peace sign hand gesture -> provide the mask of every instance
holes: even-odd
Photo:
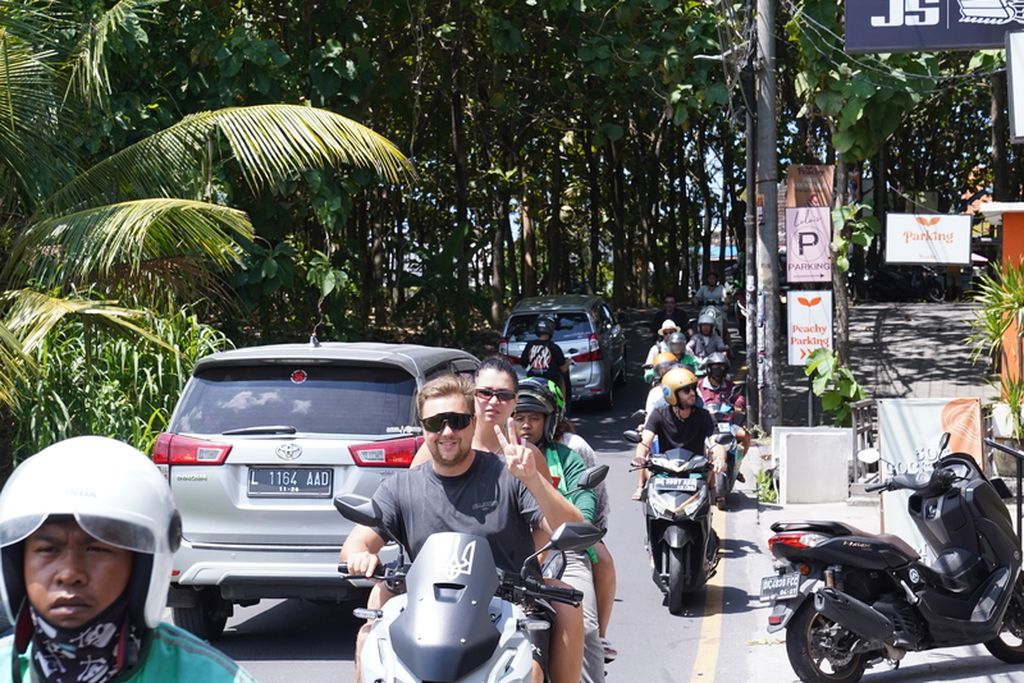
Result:
[[[506,462],[509,472],[524,484],[532,483],[536,479],[538,472],[532,450],[527,446],[517,443],[510,442],[499,425],[495,425],[494,430]],[[515,441],[519,441],[516,436],[514,421],[510,418],[507,424],[508,435]]]

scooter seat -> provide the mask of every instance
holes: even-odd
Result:
[[[791,531],[815,531],[837,536],[856,536],[874,540],[893,547],[909,561],[915,561],[920,559],[919,554],[900,537],[890,534],[882,534],[867,532],[845,523],[836,521],[804,520],[797,521],[786,521],[774,523],[770,528],[777,533]]]

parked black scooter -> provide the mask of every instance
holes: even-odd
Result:
[[[970,455],[952,454],[940,458],[930,475],[900,474],[867,490],[909,490],[908,513],[938,556],[931,565],[924,564],[915,550],[897,536],[866,533],[839,521],[778,522],[771,527],[776,534],[768,541],[779,573],[762,579],[761,599],[775,602],[768,629],[772,633],[785,628],[787,653],[794,671],[804,682],[856,683],[867,668],[885,659],[896,667],[907,652],[982,643],[994,656],[1008,663],[1024,664],[1024,580],[1021,576],[1021,548],[1002,498],[1010,497],[1006,485],[999,479],[988,480]],[[948,434],[943,437],[940,453],[948,443]]]

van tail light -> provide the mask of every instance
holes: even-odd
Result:
[[[591,334],[588,338],[588,349],[586,352],[572,356],[572,360],[579,363],[586,362],[596,362],[602,360],[603,356],[600,347],[599,341],[596,335]]]
[[[424,441],[423,437],[410,437],[373,443],[349,446],[349,450],[356,466],[363,467],[409,468],[416,453]]]
[[[233,446],[227,444],[221,444],[171,433],[164,432],[159,434],[154,445],[152,457],[154,463],[161,465],[223,465]]]
[[[775,535],[769,538],[768,543],[770,551],[777,544],[783,545],[797,549],[806,549],[813,548],[831,539],[831,537],[817,533],[801,532],[784,532]]]

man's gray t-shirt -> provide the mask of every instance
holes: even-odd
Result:
[[[451,531],[478,535],[488,539],[498,569],[519,573],[526,558],[534,552],[532,528],[539,526],[543,517],[538,505],[523,483],[510,474],[503,459],[492,453],[476,451],[474,461],[464,474],[451,477],[438,475],[429,463],[396,474],[382,482],[374,497],[383,515],[383,526],[398,539],[414,559],[431,533]]]

